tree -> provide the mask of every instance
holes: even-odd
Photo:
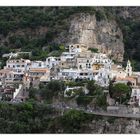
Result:
[[[96,11],[96,17],[97,21],[105,20],[106,18],[105,12],[100,10],[101,11]]]
[[[22,43],[21,43],[20,39],[17,39],[15,42],[15,44],[17,48],[21,48],[22,47]]]
[[[35,102],[28,102],[17,104],[9,104],[1,102],[0,103],[0,133],[38,133],[42,133],[47,130],[48,124],[51,120],[50,118],[49,120],[49,116],[53,116],[53,115],[58,112],[56,110],[49,107],[48,106],[48,105]]]
[[[36,88],[31,87],[29,91],[29,97],[36,100],[41,101],[46,101],[44,100],[51,102],[54,97],[58,97],[59,94],[59,96],[62,95],[65,87],[64,82],[55,80],[54,80],[52,81],[51,81],[45,85],[44,83],[44,85],[42,84],[39,85],[39,89],[34,89]]]
[[[62,51],[65,51],[65,47],[62,45],[60,47],[59,45],[59,49]]]
[[[113,84],[112,90],[113,92],[112,97],[116,100],[120,102],[120,104],[125,102],[130,99],[130,95],[131,89],[128,85],[122,83],[118,83],[114,85]]]
[[[90,51],[94,53],[98,53],[98,49],[96,48],[89,48]]]
[[[114,80],[110,80],[109,85],[109,92],[111,98],[113,94],[113,86]]]
[[[82,111],[70,110],[71,111],[67,111],[62,118],[61,121],[64,128],[64,131],[67,133],[76,133],[80,132],[81,124],[82,123],[87,120],[85,119],[87,118],[86,116]]]
[[[87,81],[87,89],[89,90],[89,94],[94,94],[94,92],[96,89],[97,85],[95,85],[95,81]]]
[[[101,94],[100,95],[96,97],[96,106],[100,107],[105,109],[107,105],[106,96],[107,95]]]
[[[37,93],[38,93],[37,89],[31,87],[29,91],[29,98],[31,98],[35,99]]]
[[[63,91],[64,87],[64,83],[60,81],[54,80],[56,81],[50,81],[47,86],[49,90],[51,90],[53,92],[59,92]]]

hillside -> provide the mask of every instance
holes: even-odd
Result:
[[[51,51],[57,51],[61,53],[60,45],[67,45],[71,43],[83,43],[91,47],[98,48],[102,52],[107,53],[114,61],[119,62],[125,61],[129,58],[133,61],[133,65],[136,70],[140,70],[140,46],[139,32],[140,24],[139,25],[140,17],[140,9],[137,7],[1,7],[0,10],[0,56],[5,53],[19,49],[26,51],[32,51],[33,55],[33,59],[45,59]]]
[[[0,133],[3,134],[56,134],[138,134],[140,133],[139,128],[140,130],[140,126],[139,122],[140,121],[123,118],[109,117],[99,116],[87,114],[81,111],[71,110],[65,112],[63,116],[60,115],[60,112],[48,107],[48,106],[44,104],[38,103],[31,101],[33,102],[28,102],[20,104],[12,104],[0,103],[1,114],[0,115],[0,125],[1,125],[0,129]]]

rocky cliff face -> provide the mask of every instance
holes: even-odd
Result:
[[[101,120],[100,119],[98,120],[94,120],[89,124],[88,125],[88,129],[86,130],[90,130],[85,133],[102,134],[139,134],[140,132],[140,125],[138,120],[132,120],[121,118],[109,118],[109,120],[106,118],[105,118]]]
[[[137,24],[138,25],[140,18],[140,8],[138,7],[94,7],[84,7],[77,11],[74,7],[45,7],[43,8],[19,8],[21,9],[15,8],[10,8],[0,9],[1,16],[0,29],[0,47],[18,48],[22,48],[28,51],[28,45],[31,48],[41,48],[45,47],[49,45],[59,45],[61,44],[68,45],[72,43],[82,43],[92,48],[98,48],[101,52],[106,53],[113,59],[121,62],[123,60],[124,50],[126,51],[132,48],[133,49],[136,45],[139,54],[139,47],[137,46],[139,38],[137,34],[134,37],[136,44],[130,43],[126,43],[127,37],[133,32],[139,31],[136,29],[132,30],[129,34],[129,31],[134,24],[129,22],[138,21]],[[97,12],[101,12],[100,14],[106,17],[98,19]],[[127,30],[122,32],[122,25],[123,21]],[[125,41],[125,47],[124,49],[123,36]],[[117,16],[121,23],[118,23]],[[5,15],[2,13],[8,13]]]
[[[112,21],[103,20],[99,21],[97,20],[95,15],[85,14],[86,13],[82,13],[72,17],[70,20],[70,25],[68,35],[66,36],[67,40],[66,45],[76,43],[82,43],[87,45],[88,47],[93,48],[97,48],[100,52],[109,54],[107,55],[113,58],[112,59],[116,60],[120,62],[123,60],[124,48],[123,40],[123,36],[121,31],[116,22],[117,21],[111,20]],[[63,40],[65,39],[61,39],[59,40]]]

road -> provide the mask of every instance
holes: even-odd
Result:
[[[90,114],[104,116],[118,117],[121,118],[119,117],[126,118],[140,119],[140,112],[139,114],[125,113],[116,113],[118,112],[114,113],[116,112],[113,113],[105,111],[100,111],[91,109],[87,109],[78,107],[73,107],[62,104],[59,104],[55,105],[51,105],[53,108],[62,110],[63,111],[75,109],[75,110],[82,111],[88,114]]]

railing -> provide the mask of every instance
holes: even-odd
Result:
[[[139,112],[135,114],[132,113],[134,112],[126,113],[120,112],[122,113],[115,111],[117,112],[112,112],[101,110],[87,109],[78,107],[74,107],[66,105],[56,104],[58,105],[51,105],[51,107],[65,111],[66,110],[70,110],[74,109],[80,111],[82,111],[86,113],[91,114],[103,116],[107,116],[116,117],[129,118],[140,119],[140,112]]]

